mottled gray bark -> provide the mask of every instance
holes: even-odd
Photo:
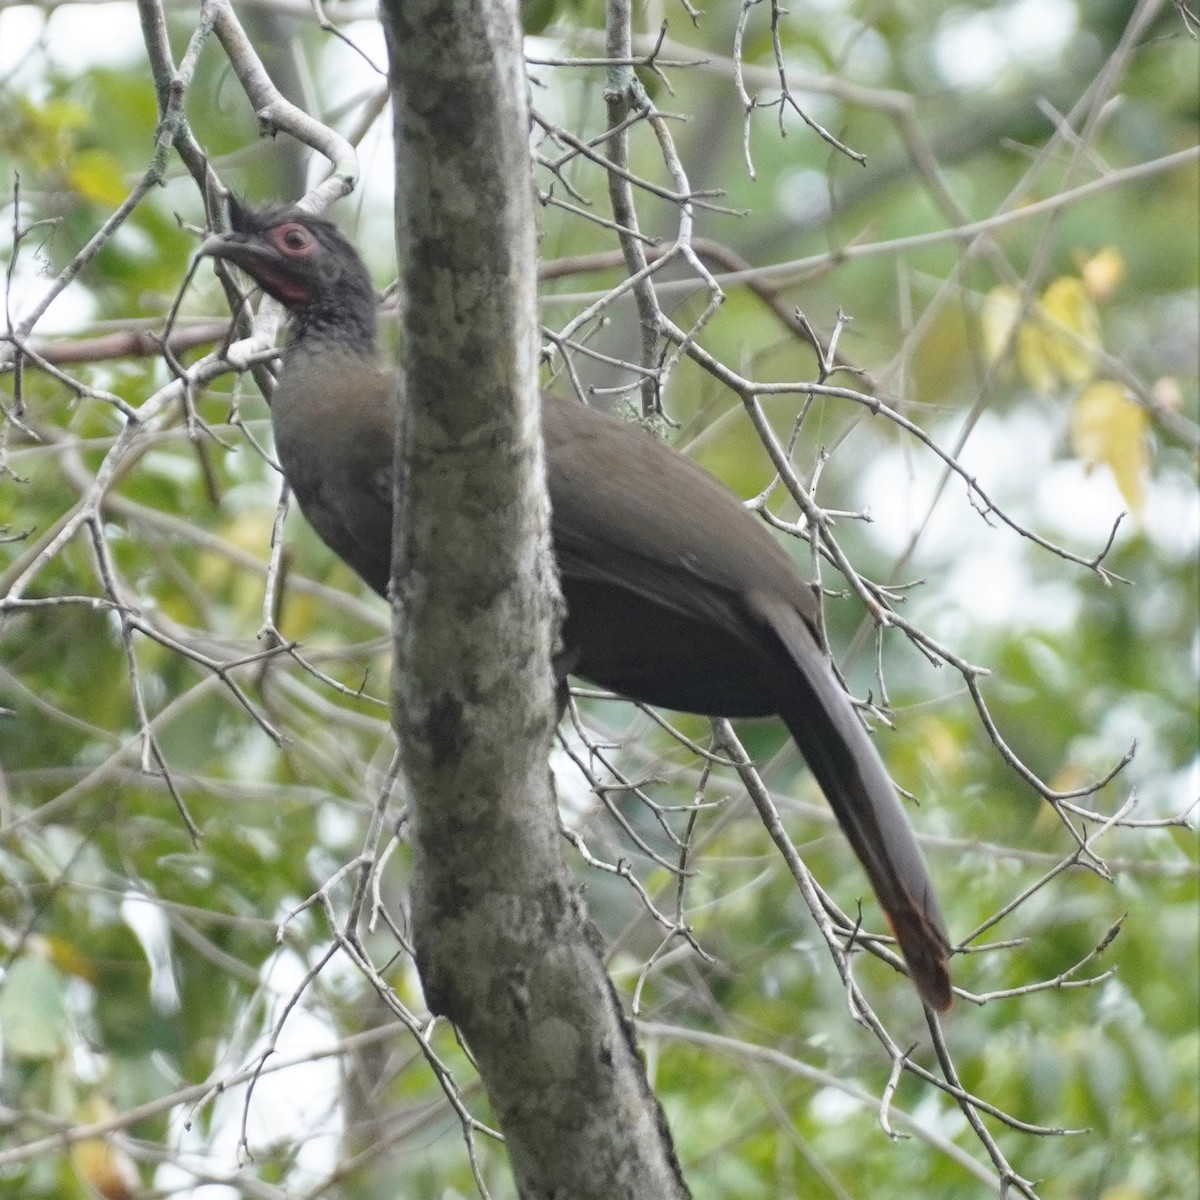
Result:
[[[536,380],[535,238],[525,76],[515,0],[438,3],[391,0],[383,5],[389,34],[397,155],[398,246],[402,268],[405,413],[396,443],[399,481],[393,571],[395,652],[394,715],[402,749],[414,826],[413,917],[418,964],[431,1008],[453,1020],[466,1036],[504,1132],[521,1195],[529,1199],[622,1197],[667,1200],[687,1196],[662,1115],[647,1084],[631,1028],[603,969],[583,908],[564,863],[547,760],[555,715],[551,658],[557,592],[550,553]]]

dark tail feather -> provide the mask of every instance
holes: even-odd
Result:
[[[949,943],[933,884],[903,808],[869,735],[825,661],[800,613],[790,610],[781,614],[772,613],[770,623],[796,670],[780,686],[780,715],[813,773],[863,867],[893,930],[916,986],[925,1003],[939,1011],[947,1011],[953,1001],[948,965]]]

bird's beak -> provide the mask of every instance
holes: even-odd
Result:
[[[247,241],[236,234],[215,234],[208,237],[199,248],[198,257],[211,257],[224,259],[231,262],[252,274],[254,265],[262,263],[269,255],[265,249]]]
[[[226,244],[226,239],[224,235],[214,234],[204,240],[197,253],[198,257],[210,256],[215,257],[222,257],[222,252]]]

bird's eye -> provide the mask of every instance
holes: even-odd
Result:
[[[271,238],[278,250],[289,257],[303,257],[312,253],[316,248],[316,242],[312,234],[302,225],[295,223],[290,223],[274,229],[271,233]]]

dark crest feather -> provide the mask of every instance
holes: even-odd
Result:
[[[310,228],[324,241],[327,235],[337,242],[346,242],[344,236],[333,222],[323,217],[312,214],[296,205],[279,202],[269,202],[261,206],[255,206],[231,192],[228,197],[228,208],[232,232],[244,235],[258,234],[290,220],[294,220]]]

